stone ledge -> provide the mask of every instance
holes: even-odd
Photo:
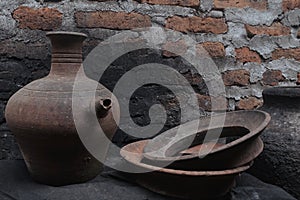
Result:
[[[6,200],[7,199],[38,200],[42,199],[55,200],[67,200],[71,199],[84,200],[108,199],[113,200],[117,199],[120,200],[139,200],[143,199],[154,200],[170,200],[175,198],[164,197],[146,190],[127,180],[127,177],[111,169],[107,169],[100,175],[91,181],[81,184],[77,184],[61,187],[54,187],[43,185],[36,183],[31,180],[23,162],[24,161],[0,161],[0,199]],[[258,200],[297,200],[283,190],[275,186],[263,183],[251,175],[245,173],[237,178],[237,184],[231,193],[231,200],[257,199]]]

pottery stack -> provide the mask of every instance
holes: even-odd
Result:
[[[261,132],[265,129],[270,120],[270,115],[262,111],[235,111],[203,118],[189,122],[169,130],[157,136],[150,140],[144,140],[133,143],[126,146],[121,150],[121,154],[126,161],[144,173],[135,174],[133,175],[137,183],[148,189],[161,194],[184,199],[211,199],[224,198],[230,191],[234,185],[236,176],[250,168],[254,160],[263,151],[263,143],[260,137]],[[220,121],[225,118],[223,125],[212,126],[210,121]]]

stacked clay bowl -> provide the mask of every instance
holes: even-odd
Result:
[[[169,130],[150,140],[144,140],[130,144],[122,148],[121,153],[122,157],[132,165],[132,166],[148,172],[134,175],[136,182],[142,186],[154,192],[169,196],[190,199],[214,199],[224,197],[231,189],[234,185],[236,176],[249,168],[255,158],[263,151],[263,143],[259,136],[270,121],[270,116],[266,112],[258,111],[237,111],[203,118],[181,125],[181,130],[185,130],[186,133],[178,135],[179,126]],[[211,125],[211,121],[221,120],[225,119],[220,126]],[[205,154],[201,154],[201,149],[210,149]],[[206,139],[208,134],[212,135],[209,140]],[[196,124],[198,129],[194,130]]]

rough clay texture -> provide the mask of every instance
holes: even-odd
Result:
[[[239,62],[243,63],[252,62],[256,62],[261,63],[261,59],[259,55],[259,54],[254,51],[251,50],[247,47],[244,47],[236,49],[236,58]]]
[[[147,27],[151,26],[150,16],[144,16],[140,14],[134,13],[117,12],[113,12],[107,11],[108,12],[99,11],[97,12],[77,12],[75,15],[76,22],[78,27],[83,28],[99,28],[120,29],[131,29],[138,28]]]
[[[228,29],[224,19],[214,18],[208,17],[210,18],[203,18],[192,16],[194,17],[187,17],[181,18],[183,17],[173,16],[175,17],[168,18],[166,22],[166,28],[172,29],[178,31],[187,33],[190,32],[199,33],[197,32],[219,34],[226,33]]]
[[[225,57],[226,51],[225,53],[225,48],[223,44],[224,43],[218,42],[206,42],[198,44],[203,47],[209,54],[212,58],[218,58],[218,57],[220,58]]]
[[[110,1],[102,0],[16,0],[12,1],[0,1],[0,140],[0,159],[17,159],[21,158],[14,140],[5,122],[4,114],[5,106],[10,96],[19,89],[30,82],[46,75],[50,68],[50,44],[44,33],[49,30],[60,30],[84,32],[90,37],[84,42],[84,58],[100,42],[124,30],[140,27],[151,26],[157,26],[164,27],[179,31],[190,36],[211,55],[219,69],[226,87],[227,106],[228,110],[245,109],[253,109],[261,105],[263,89],[274,86],[288,86],[300,84],[300,44],[299,40],[300,12],[300,3],[296,0],[257,0],[236,0],[232,1],[214,0],[179,0],[175,1],[167,0],[114,0]],[[210,111],[211,99],[204,81],[187,62],[175,55],[165,51],[161,52],[146,50],[138,52],[132,52],[121,57],[112,64],[100,81],[111,90],[122,76],[133,67],[142,64],[154,62],[171,66],[187,79],[198,94],[198,101],[203,111]],[[167,108],[167,119],[166,124],[162,131],[179,124],[181,111],[176,96],[166,88],[155,85],[147,85],[134,92],[130,108],[131,116],[138,125],[145,125],[150,123],[148,112],[151,106],[158,103]],[[120,130],[115,135],[114,142],[121,145],[137,139],[125,134]],[[189,46],[182,43],[182,47],[185,51]],[[288,177],[288,170],[281,175]],[[278,145],[274,140],[274,146]]]
[[[300,140],[299,137],[299,106],[295,108],[295,104],[289,104],[288,100],[279,106],[265,105],[260,109],[270,113],[272,119],[269,125],[262,135],[265,145],[263,153],[258,157],[253,168],[249,171],[264,180],[264,181],[279,185],[299,199],[300,188],[299,171],[300,166],[299,151]]]
[[[16,9],[13,13],[13,18],[19,21],[19,28],[23,29],[26,28],[32,29],[47,30],[51,30],[59,28],[62,22],[62,13],[57,10],[58,9],[45,8],[35,9],[24,6],[20,6],[20,7]]]

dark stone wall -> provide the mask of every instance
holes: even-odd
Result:
[[[100,1],[86,0],[75,1],[67,0],[47,1],[25,0],[17,1],[0,1],[0,106],[1,158],[15,158],[17,154],[13,139],[6,126],[3,112],[8,99],[14,93],[28,83],[44,76],[50,71],[50,44],[45,35],[47,31],[60,30],[84,32],[89,36],[84,45],[83,51],[84,57],[100,42],[126,29],[155,25],[179,31],[194,37],[197,43],[205,48],[214,60],[222,73],[227,95],[228,110],[243,109],[254,109],[262,104],[261,91],[266,87],[278,85],[294,85],[298,82],[297,77],[299,61],[297,54],[300,44],[297,38],[299,22],[292,20],[299,14],[297,10],[299,5],[291,1],[280,2],[261,0],[258,4],[247,0],[243,0],[238,4],[216,0],[201,1],[197,0],[187,1],[129,1],[105,0]],[[157,52],[146,50],[125,55],[113,63],[100,81],[110,89],[126,71],[137,65],[150,62],[157,62],[173,67],[185,76],[198,94],[200,113],[204,110],[210,110],[211,103],[203,80],[199,74],[195,74],[187,63],[165,52]],[[132,97],[131,114],[135,122],[141,125],[149,123],[147,109],[154,103],[158,102],[168,108],[168,119],[164,129],[165,130],[179,123],[180,115],[180,109],[176,103],[176,98],[164,88],[153,85],[147,85],[135,93],[136,97]],[[125,141],[131,141],[133,138],[118,132],[114,141],[121,144]]]
[[[0,76],[0,104],[1,113],[0,117],[1,151],[1,159],[22,159],[18,147],[14,138],[6,124],[4,114],[6,104],[10,96],[27,84],[34,80],[44,77],[49,73],[51,62],[51,46],[48,39],[45,35],[45,32],[40,32],[34,36],[39,38],[40,43],[39,48],[35,48],[25,45],[12,46],[15,51],[7,51],[1,59],[0,65],[1,69]],[[208,95],[208,90],[202,78],[199,74],[194,74],[195,69],[185,61],[179,57],[166,57],[162,56],[162,52],[150,49],[142,50],[131,52],[122,56],[113,62],[109,68],[107,69],[99,82],[112,91],[115,85],[122,76],[134,67],[139,65],[153,62],[167,65],[177,70],[189,81],[196,92],[202,95]],[[161,132],[180,124],[180,107],[176,98],[172,92],[167,88],[153,84],[149,84],[142,87],[135,92],[131,99],[130,110],[133,121],[139,125],[144,126],[150,123],[149,113],[149,108],[154,104],[158,103],[163,105],[167,112],[167,120],[165,126],[160,132]],[[91,50],[101,41],[108,37],[106,30],[98,30],[97,34],[97,38],[90,37],[84,42],[83,53],[84,58],[88,55]],[[138,139],[132,136],[128,135],[119,129],[112,141],[120,146]],[[93,79],[95,75],[86,71],[89,77]],[[27,40],[33,42],[37,39],[29,37]],[[205,108],[199,110],[203,115]],[[8,49],[11,47],[5,47]]]

